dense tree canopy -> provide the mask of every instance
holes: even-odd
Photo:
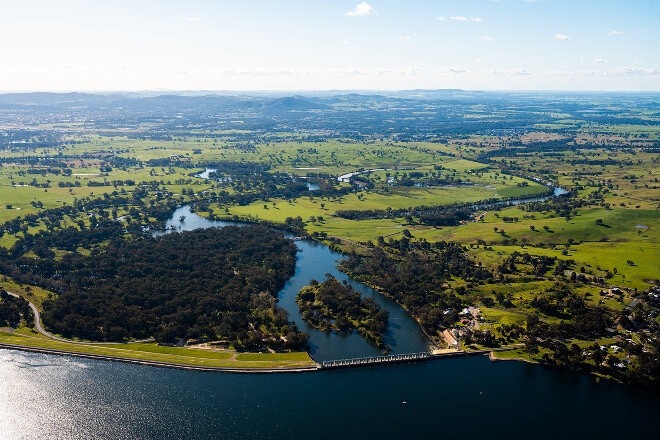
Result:
[[[276,306],[276,294],[294,270],[296,247],[292,242],[271,229],[261,226],[231,227],[208,229],[133,240],[114,239],[107,246],[87,257],[76,253],[68,254],[52,268],[54,276],[45,281],[62,292],[56,299],[44,303],[44,321],[50,330],[68,337],[111,341],[155,336],[160,342],[171,342],[184,338],[224,339],[232,342],[237,348],[258,349],[266,347],[277,349],[305,347],[306,337],[287,321],[286,312]]]
[[[5,291],[0,289],[0,327],[8,326],[16,328],[20,323],[22,318],[29,322],[33,321],[33,315],[27,301],[23,298],[11,296]]]
[[[439,330],[449,327],[458,320],[458,311],[465,306],[462,299],[445,283],[453,277],[460,277],[467,280],[482,280],[492,276],[489,272],[477,266],[467,255],[464,248],[460,244],[452,242],[438,242],[433,244],[420,242],[410,242],[404,237],[400,240],[391,240],[387,245],[383,242],[374,248],[372,254],[367,256],[353,253],[348,259],[341,262],[342,269],[356,278],[377,287],[383,292],[389,295],[411,312],[429,334],[435,334]],[[427,248],[422,252],[414,247]]]
[[[297,295],[296,301],[301,311],[304,320],[314,327],[326,331],[349,331],[356,330],[368,340],[374,343],[380,348],[385,348],[382,337],[388,322],[388,312],[384,310],[371,298],[363,297],[349,285],[341,283],[329,274],[327,278],[322,284],[313,279],[309,285],[302,288]]]

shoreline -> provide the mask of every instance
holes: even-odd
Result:
[[[299,373],[317,371],[321,369],[320,365],[316,362],[312,365],[305,367],[249,368],[215,367],[190,365],[168,362],[137,359],[126,357],[106,355],[101,355],[64,350],[10,344],[4,343],[0,343],[0,349],[14,350],[52,355],[67,356],[103,361],[120,362],[138,365],[184,370],[211,372],[238,373],[261,374],[284,373]]]
[[[321,364],[317,362],[308,366],[255,368],[198,366],[177,363],[138,359],[127,357],[77,352],[68,350],[44,348],[17,344],[0,343],[0,349],[11,350],[61,356],[66,356],[110,362],[119,362],[137,365],[192,371],[239,374],[266,374],[289,373],[305,373],[338,368],[323,368]],[[520,361],[525,361],[524,359],[514,358],[498,359],[493,356],[494,350],[478,350],[470,351],[456,350],[456,351],[437,353],[429,353],[429,357],[425,359],[417,359],[410,362],[419,362],[425,360],[436,360],[445,358],[468,357],[480,355],[488,355],[491,361],[509,360]],[[383,366],[388,364],[369,364],[371,365],[350,366],[345,368],[358,368],[378,366]],[[391,363],[406,363],[404,361]]]

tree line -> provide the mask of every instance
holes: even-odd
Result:
[[[417,319],[427,334],[434,336],[439,331],[453,326],[458,320],[458,312],[466,306],[461,295],[466,289],[453,290],[448,283],[456,276],[469,281],[485,280],[493,277],[490,272],[478,266],[468,256],[465,248],[458,243],[441,241],[436,243],[420,242],[410,242],[405,236],[401,240],[391,240],[383,246],[375,246],[369,255],[361,255],[354,252],[339,264],[341,269],[353,277],[375,287],[383,293],[393,298]]]
[[[311,280],[309,285],[302,288],[295,298],[304,320],[313,327],[323,331],[349,332],[355,330],[366,339],[381,348],[385,348],[383,340],[383,334],[387,327],[389,314],[378,305],[373,298],[363,297],[349,285],[341,283],[331,275],[327,273],[326,280],[320,283],[316,280]]]

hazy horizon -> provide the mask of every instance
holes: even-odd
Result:
[[[237,95],[241,94],[250,95],[298,95],[302,96],[316,94],[392,94],[421,92],[434,92],[451,91],[471,93],[517,93],[578,94],[648,94],[660,93],[660,88],[656,90],[595,90],[531,89],[478,89],[456,88],[421,88],[417,89],[297,89],[233,89],[216,89],[138,89],[132,90],[116,89],[100,90],[64,89],[0,90],[0,94],[36,94],[40,93],[63,94],[96,94],[100,95],[121,94],[152,94],[156,95],[163,94],[187,94],[203,96],[208,95]]]

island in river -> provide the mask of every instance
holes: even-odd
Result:
[[[315,328],[324,331],[348,332],[354,330],[378,347],[384,349],[383,335],[388,323],[388,313],[384,310],[371,298],[362,296],[348,284],[342,284],[332,276],[328,274],[327,279],[320,283],[316,280],[311,280],[310,285],[302,288],[295,297],[304,320]]]

